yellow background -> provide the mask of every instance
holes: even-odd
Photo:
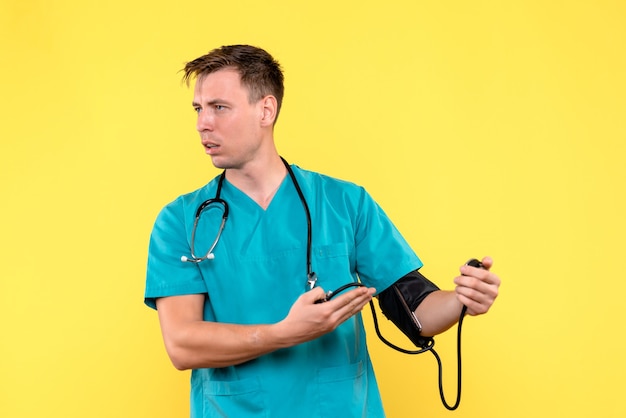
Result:
[[[424,273],[446,289],[466,258],[490,254],[503,281],[500,298],[489,315],[464,322],[464,397],[457,413],[446,412],[437,394],[435,359],[429,354],[413,357],[396,353],[382,345],[371,331],[370,346],[389,417],[590,417],[624,417],[624,286],[626,89],[626,4],[621,1],[315,1],[106,1],[0,1],[0,194],[0,417],[188,417],[188,373],[173,370],[163,349],[155,312],[142,305],[148,235],[158,210],[178,195],[201,186],[217,173],[199,146],[191,104],[191,91],[179,83],[182,64],[224,43],[249,43],[265,47],[282,62],[286,75],[286,98],[276,133],[279,150],[291,163],[363,184],[383,206],[425,262]],[[452,403],[455,393],[455,332],[438,337],[436,346],[444,361],[446,394]],[[390,338],[398,335],[383,321]]]

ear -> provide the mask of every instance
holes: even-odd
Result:
[[[262,98],[260,102],[261,117],[260,121],[262,126],[273,126],[277,116],[277,101],[275,97],[271,95],[269,95]]]

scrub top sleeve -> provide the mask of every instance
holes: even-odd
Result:
[[[156,309],[156,299],[162,297],[191,294],[207,293],[207,289],[197,264],[181,261],[181,256],[190,254],[190,246],[188,241],[183,200],[179,198],[164,208],[159,214],[156,220],[151,234],[148,255],[146,283],[144,301],[149,307]]]
[[[357,271],[362,282],[368,286],[375,287],[378,294],[379,293],[413,270],[419,269],[423,264],[404,238],[382,209],[362,187],[357,213],[356,233]]]

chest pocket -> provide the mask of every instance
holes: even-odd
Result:
[[[354,252],[353,248],[350,248],[348,244],[342,242],[313,247],[312,252],[312,267],[318,277],[317,285],[322,287],[325,290],[333,290],[345,284],[357,281],[357,276],[355,271]]]

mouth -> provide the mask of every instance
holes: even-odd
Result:
[[[215,143],[209,142],[204,142],[203,140],[202,144],[207,154],[210,154],[216,151],[219,147],[219,145]]]

